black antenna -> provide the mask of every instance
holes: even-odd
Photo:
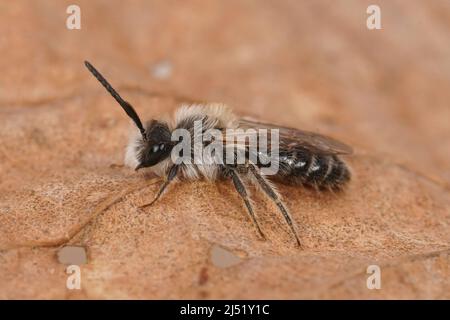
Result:
[[[126,101],[122,99],[122,98],[108,82],[88,61],[85,61],[85,64],[88,69],[97,79],[105,88],[120,105],[127,114],[134,122],[140,131],[144,140],[146,140],[146,133],[141,121],[139,117],[133,107]]]

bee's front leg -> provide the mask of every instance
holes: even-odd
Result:
[[[154,199],[150,202],[139,207],[141,209],[145,208],[152,205],[153,203],[157,201],[164,192],[168,186],[174,179],[176,177],[178,170],[178,165],[173,165],[169,170],[164,182],[162,184],[159,190]]]

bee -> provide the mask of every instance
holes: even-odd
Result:
[[[126,149],[125,164],[136,170],[147,168],[156,175],[164,178],[158,191],[151,202],[140,207],[145,208],[157,201],[174,181],[204,179],[212,181],[229,179],[244,203],[250,218],[261,238],[266,239],[253,208],[248,186],[254,185],[273,201],[289,226],[297,246],[302,247],[296,226],[281,196],[273,182],[310,187],[320,190],[340,191],[350,181],[351,175],[349,168],[339,156],[352,154],[352,148],[345,144],[329,137],[306,131],[262,122],[247,118],[239,118],[225,105],[216,103],[184,105],[177,109],[172,121],[151,120],[143,124],[141,120],[131,104],[124,100],[108,82],[87,60],[85,64],[88,69],[114,98],[133,121],[137,128],[136,132],[132,136]],[[221,132],[230,129],[277,129],[279,133],[278,149],[278,172],[269,176],[262,172],[264,165],[257,161],[246,160],[243,164],[212,163],[207,164],[174,162],[171,153],[179,142],[172,141],[172,133],[177,129],[185,129],[194,137],[194,127],[197,120],[204,124],[200,136],[210,129],[215,129]],[[241,148],[247,151],[249,146],[247,141]],[[245,152],[247,158],[250,153]]]

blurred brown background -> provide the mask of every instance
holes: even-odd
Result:
[[[418,1],[197,1],[76,1],[81,9],[81,30],[66,29],[68,1],[0,1],[0,298],[450,298],[449,247],[450,205],[450,2],[445,0]],[[202,100],[228,103],[240,115],[250,115],[281,124],[321,132],[353,145],[356,154],[349,158],[355,177],[345,194],[335,196],[289,187],[280,188],[298,225],[306,250],[297,251],[281,218],[266,199],[255,194],[256,208],[269,241],[261,242],[230,184],[212,185],[205,182],[177,185],[156,205],[142,213],[135,207],[151,198],[157,187],[153,185],[128,194],[114,205],[117,195],[146,181],[144,176],[121,167],[130,124],[121,110],[83,66],[84,59],[93,63],[145,119],[173,112],[180,100]],[[65,267],[56,257],[63,238],[98,212],[98,216],[68,243],[85,247],[89,261],[82,266],[82,290],[67,290]],[[366,29],[366,7],[372,3],[381,6],[382,31]],[[382,290],[366,289],[366,267],[371,264],[382,266]],[[226,266],[213,260],[218,247],[236,262]]]

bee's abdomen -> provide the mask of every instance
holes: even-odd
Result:
[[[346,164],[339,158],[335,155],[324,155],[316,154],[306,151],[302,151],[287,155],[280,155],[280,168],[278,178],[286,182],[296,184],[309,186],[320,189],[326,189],[339,190],[350,180],[351,174]]]

